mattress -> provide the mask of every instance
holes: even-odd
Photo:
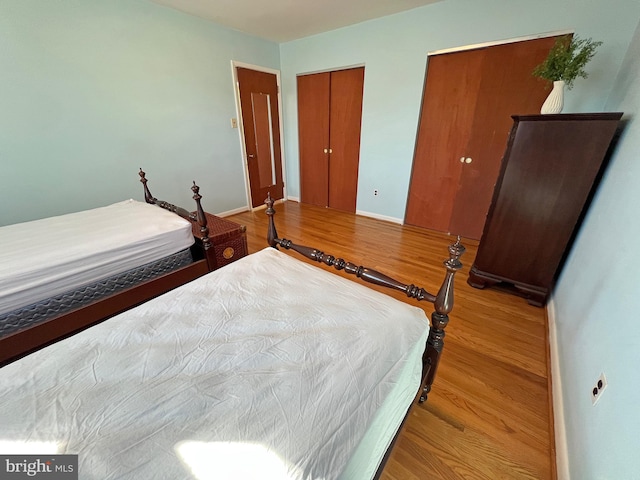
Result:
[[[4,337],[84,306],[100,300],[147,281],[189,265],[194,261],[190,249],[186,249],[169,256],[89,284],[70,291],[59,294],[0,315],[0,338]]]
[[[23,453],[47,447],[50,453],[78,454],[80,479],[136,478],[303,479],[370,478],[348,468],[353,455],[364,452],[367,463],[376,466],[419,387],[422,350],[429,326],[424,311],[270,248],[251,255],[0,369],[0,442]],[[391,397],[395,413],[392,426],[380,427],[380,410]],[[366,433],[373,427],[387,432],[376,449]]]
[[[7,226],[0,228],[0,314],[8,312],[146,264],[188,248],[194,241],[191,231],[191,223],[175,214],[152,205],[132,200],[128,200],[103,207],[75,213]]]

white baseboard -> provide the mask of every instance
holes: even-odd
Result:
[[[365,211],[360,210],[356,210],[356,215],[359,215],[377,219],[394,223],[402,225],[404,224],[403,219],[399,219],[399,218],[381,215]],[[287,196],[287,200],[296,202],[300,203],[299,197]]]
[[[374,218],[380,220],[387,221],[398,224],[403,225],[403,220],[395,217],[386,216],[360,210],[356,210],[356,214],[359,215]]]
[[[556,312],[554,299],[552,295],[547,304],[547,311],[549,334],[549,339],[550,351],[549,349],[552,392],[553,409],[554,415],[554,424],[557,476],[558,480],[570,480],[570,476],[564,412],[564,404],[562,390],[562,379],[559,364]]]
[[[242,207],[235,209],[219,213],[214,214],[219,217],[224,217],[244,212],[249,211],[249,208],[245,206],[246,207]]]

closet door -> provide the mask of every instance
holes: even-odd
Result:
[[[531,74],[533,68],[544,60],[557,37],[548,37],[471,50],[431,56],[429,61],[405,221],[411,224],[475,239],[480,238],[494,188],[511,123],[511,115],[515,113],[538,113],[548,91],[545,83]]]
[[[309,75],[297,76],[301,198],[301,202],[353,212],[356,206],[364,72],[364,67]]]
[[[428,63],[428,73],[425,85],[420,119],[405,219],[405,223],[448,233],[450,219],[461,173],[464,163],[463,153],[466,149],[472,126],[476,100],[482,76],[481,72],[485,50],[471,50],[452,55],[439,55],[430,57]]]
[[[328,207],[355,213],[356,207],[362,108],[364,73],[364,68],[353,69],[331,72],[329,139],[329,179],[328,188],[329,192]]]
[[[329,203],[329,157],[328,153],[329,143],[330,72],[325,73],[297,76],[298,116],[301,202],[326,207]]]

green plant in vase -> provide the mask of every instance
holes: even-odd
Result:
[[[588,74],[584,68],[594,56],[598,47],[602,45],[602,41],[595,41],[590,38],[586,39],[581,39],[577,36],[566,35],[557,39],[544,62],[534,68],[533,75],[553,82],[553,90],[541,108],[541,113],[558,113],[562,112],[564,87],[571,89],[577,77],[587,78]]]

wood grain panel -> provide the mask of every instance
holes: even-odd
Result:
[[[606,160],[606,155],[617,129],[622,112],[607,113],[513,116],[513,126],[479,250],[469,281],[480,288],[500,281],[509,282],[529,295],[529,301],[539,305],[543,304],[551,290],[582,218]]]
[[[330,73],[326,73],[298,76],[297,81],[299,155],[300,159],[300,185],[302,202],[323,207],[328,205],[329,197],[329,155],[323,151],[329,148],[329,117],[330,95]]]
[[[475,239],[480,238],[491,200],[511,122],[510,118],[515,112],[538,113],[547,94],[548,83],[531,75],[534,66],[542,62],[557,37],[544,38],[510,43],[477,49],[431,56],[428,60],[428,68],[405,219],[406,223]]]
[[[429,56],[420,118],[405,218],[407,224],[419,226],[447,233],[459,179],[463,165],[458,160],[466,154],[466,148],[473,121],[476,99],[480,85],[485,49],[479,49],[450,54]]]
[[[237,67],[237,73],[247,161],[249,176],[252,207],[260,206],[269,192],[273,198],[279,199],[283,198],[284,184],[282,170],[277,78],[275,74]],[[253,107],[252,94],[265,96],[268,101],[270,112],[270,125],[269,123],[269,114],[256,118]],[[260,174],[260,164],[270,166],[271,162],[271,149],[268,145],[272,145],[275,183],[271,182],[271,174]],[[262,149],[258,150],[258,145],[263,145]],[[259,125],[255,122],[262,120]],[[269,158],[261,158],[265,156]]]
[[[356,205],[358,174],[364,77],[364,67],[331,72],[330,117],[330,144],[331,152],[329,156],[329,199],[328,206],[337,209],[355,213]]]
[[[471,133],[466,149],[466,156],[472,158],[472,162],[463,166],[456,193],[449,226],[447,231],[464,237],[480,239],[491,201],[502,158],[511,126],[511,114],[537,114],[548,93],[547,82],[535,77],[531,73],[536,65],[542,62],[555,42],[557,37],[547,37],[541,39],[531,40],[500,45],[487,49],[483,60],[482,77]]]

